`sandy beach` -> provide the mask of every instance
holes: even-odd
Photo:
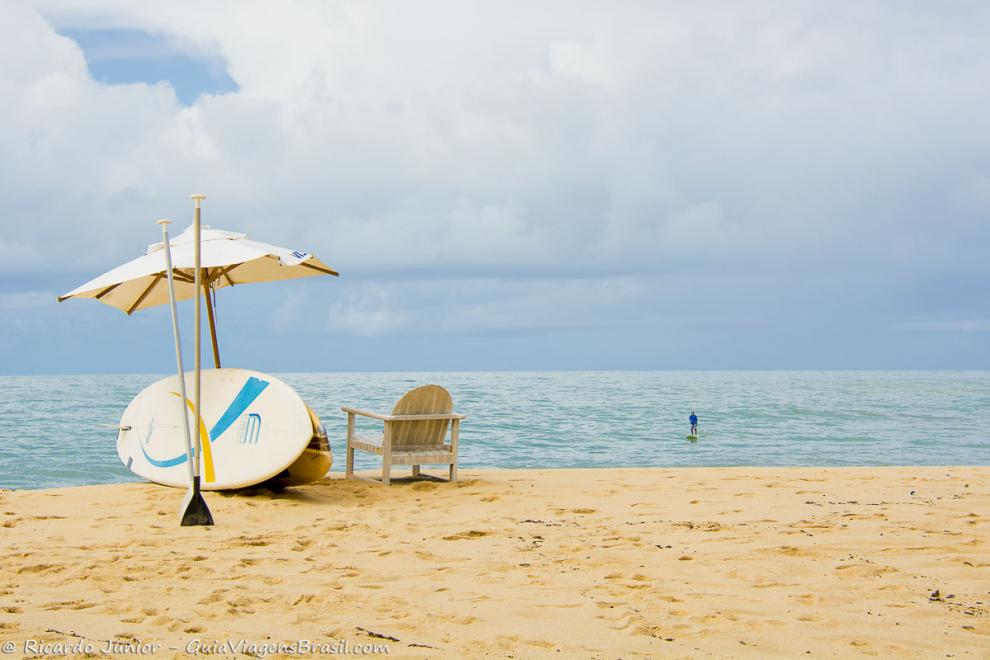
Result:
[[[213,528],[179,528],[174,520],[184,492],[146,483],[0,493],[3,543],[0,638],[15,655],[90,643],[97,653],[111,644],[175,655],[214,644],[254,644],[255,653],[274,642],[313,644],[387,644],[392,657],[636,657],[845,656],[989,657],[990,644],[990,467],[898,468],[729,468],[542,470],[462,470],[459,484],[396,481],[391,488],[337,478],[279,493],[206,494],[218,525]]]

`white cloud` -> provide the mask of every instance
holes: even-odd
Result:
[[[442,280],[413,280],[385,285],[377,283],[357,283],[344,301],[331,305],[328,323],[332,332],[372,336],[392,334],[448,334],[541,331],[580,326],[621,325],[634,320],[654,319],[657,315],[640,307],[650,290],[651,282],[630,277],[582,278],[569,279],[536,279],[450,278]]]
[[[369,286],[359,293],[350,295],[345,302],[334,303],[331,307],[328,318],[328,328],[331,333],[342,333],[360,336],[377,336],[401,330],[406,324],[405,314],[401,311],[392,308],[390,290],[379,286]]]
[[[579,43],[571,42],[554,42],[549,45],[549,64],[552,71],[564,77],[587,83],[600,83],[605,81],[608,75],[601,58],[593,49]]]
[[[720,203],[723,216],[758,233],[789,224],[808,202],[830,205],[873,168],[902,168],[904,150],[938,156],[924,143],[938,126],[945,153],[961,140],[960,126],[986,128],[987,95],[967,82],[988,63],[988,48],[959,37],[955,21],[933,28],[908,10],[842,8],[825,16],[799,9],[691,9],[661,4],[622,11],[572,4],[513,12],[496,3],[469,8],[440,2],[433,9],[344,2],[143,4],[106,0],[85,5],[51,0],[35,3],[53,23],[145,29],[224,58],[241,91],[180,108],[167,86],[102,86],[88,79],[80,51],[22,5],[5,8],[11,74],[4,79],[14,110],[6,146],[20,157],[26,192],[53,185],[77,207],[77,222],[124,224],[124,218],[108,218],[110,207],[126,199],[121,213],[157,215],[161,206],[182,208],[185,195],[201,188],[211,195],[209,205],[250,230],[268,225],[273,214],[296,219],[301,226],[330,225],[312,233],[357,238],[347,251],[367,262],[373,254],[399,252],[422,265],[459,262],[462,249],[477,263],[527,263],[553,245],[543,263],[558,266],[589,258],[626,267],[662,256],[657,227],[700,205]],[[444,231],[444,246],[412,253],[402,248],[424,221],[425,233]],[[588,211],[572,198],[575,191],[598,190],[606,206]],[[51,210],[49,225],[72,224],[59,205]],[[812,230],[845,234],[841,222]],[[951,106],[961,113],[946,127],[945,113]],[[595,85],[559,85],[554,76]],[[476,243],[484,242],[486,259],[476,259]],[[925,40],[914,39],[912,29],[925,29]],[[19,38],[39,45],[16,49]],[[815,199],[826,186],[838,192]]]
[[[390,295],[403,273],[432,274],[438,282],[491,280],[468,291],[469,305],[438,298],[442,328],[514,328],[556,317],[575,324],[620,312],[599,307],[580,315],[581,287],[557,284],[573,272],[604,278],[596,294],[609,299],[620,281],[733,277],[783,292],[839,263],[843,277],[897,281],[927,273],[952,273],[956,263],[979,264],[988,235],[985,161],[990,145],[990,87],[973,83],[990,71],[989,10],[978,4],[953,8],[887,3],[692,5],[670,2],[612,6],[567,2],[507,6],[502,3],[216,2],[137,3],[121,0],[0,3],[0,200],[0,271],[58,275],[60,291],[134,256],[156,237],[155,217],[170,216],[181,229],[191,214],[188,193],[206,192],[205,221],[267,241],[311,250],[343,273],[379,278],[383,291],[346,298],[333,309],[334,327],[379,335],[418,326],[420,315]],[[83,52],[53,26],[139,29],[160,34],[186,51],[224,59],[239,92],[203,97],[182,108],[168,84],[102,85],[89,77]],[[640,293],[639,309],[652,313],[649,293]]]

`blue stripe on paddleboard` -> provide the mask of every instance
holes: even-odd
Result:
[[[209,433],[210,441],[214,441],[227,430],[230,426],[263,391],[270,383],[254,377],[249,377],[227,409]],[[157,460],[148,455],[144,448],[143,443],[139,442],[143,454],[147,461],[154,466],[166,468],[182,464],[188,460],[188,456],[184,453],[171,459],[163,460]]]
[[[211,441],[215,440],[227,430],[230,426],[267,387],[270,382],[261,380],[255,377],[249,377],[238,394],[225,412],[210,431],[210,437]]]
[[[186,454],[184,453],[179,456],[172,459],[164,460],[160,461],[155,459],[148,455],[142,443],[139,442],[143,455],[150,464],[159,467],[172,467],[184,463],[188,458]]]

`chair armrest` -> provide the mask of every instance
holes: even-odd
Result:
[[[385,421],[418,421],[441,420],[462,420],[467,418],[463,415],[457,413],[441,414],[389,415],[367,411],[355,408],[345,406],[340,409],[345,412]]]
[[[340,409],[344,412],[381,420],[388,420],[392,418],[388,415],[367,411],[345,406]]]

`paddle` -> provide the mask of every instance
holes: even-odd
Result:
[[[174,287],[170,246],[167,228],[169,220],[158,220],[162,226],[168,283],[177,361],[187,453],[190,475],[190,488],[185,497],[180,508],[180,526],[214,525],[212,515],[200,491],[199,457],[201,450],[199,434],[196,434],[195,448],[190,436],[184,375]],[[196,243],[195,248],[195,289],[197,293],[194,320],[195,401],[193,407],[198,422],[200,415],[200,332],[201,316],[199,295],[200,287],[200,202],[204,197],[200,195],[194,195],[195,204],[194,227]]]

